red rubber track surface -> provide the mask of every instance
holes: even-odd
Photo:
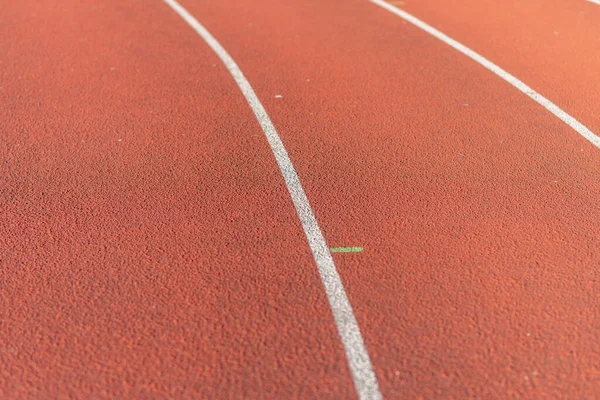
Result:
[[[314,264],[288,194],[264,136],[230,75],[198,35],[160,1],[93,4],[66,1],[10,4],[0,16],[1,209],[0,395],[11,398],[59,397],[88,398],[352,398],[355,394],[339,338]],[[232,55],[256,91],[282,137],[330,247],[364,246],[362,253],[334,255],[385,398],[594,398],[600,395],[599,225],[600,150],[506,82],[441,42],[368,1],[307,0],[300,2],[261,0],[257,2],[185,0],[181,3],[205,25]],[[598,27],[600,7],[586,2],[494,2],[422,0],[402,7],[488,58],[563,108],[595,132],[600,133]]]
[[[49,1],[35,5],[31,2],[12,3],[0,26],[10,27],[3,43],[2,134],[2,289],[0,347],[0,398],[225,398],[353,396],[352,382],[322,286],[286,188],[258,124],[234,82],[224,72],[217,57],[162,2],[58,3]]]

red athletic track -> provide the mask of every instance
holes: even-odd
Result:
[[[317,270],[285,185],[260,127],[229,73],[200,37],[161,1],[25,1],[4,3],[0,15],[0,398],[352,398],[356,396],[347,363]],[[424,32],[368,1],[185,0],[181,3],[206,26],[238,62],[280,132],[330,247],[364,246],[363,253],[333,255],[358,321],[384,398],[600,398],[600,246],[600,151],[539,105],[490,72]],[[550,99],[599,134],[600,7],[582,0],[508,2],[419,0],[402,8],[484,55]]]

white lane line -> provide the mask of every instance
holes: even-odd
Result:
[[[382,0],[369,0],[373,3],[385,9],[418,27],[477,62],[503,79],[541,105],[557,117],[576,131],[595,146],[600,148],[600,137],[595,134],[585,126],[555,104],[500,67],[488,60],[484,57],[424,22],[408,13]]]
[[[595,4],[600,5],[600,0],[586,0],[589,2]]]
[[[281,171],[297,212],[316,263],[331,307],[336,325],[343,344],[359,399],[364,400],[370,399],[377,400],[382,398],[374,372],[359,328],[330,252],[298,177],[286,150],[267,113],[251,86],[233,59],[207,29],[203,26],[175,0],[163,0],[167,4],[189,24],[207,43],[223,62],[236,82],[251,108],[264,132]]]

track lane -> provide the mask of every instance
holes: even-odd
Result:
[[[598,236],[598,150],[545,110],[484,69],[439,42],[367,2],[303,2],[299,5],[265,0],[252,6],[226,1],[218,5],[192,0],[183,3],[196,15],[206,15],[206,24],[229,50],[252,81],[268,109],[288,149],[331,246],[364,246],[364,253],[334,255],[364,335],[385,398],[436,397],[559,397],[564,393],[587,398],[598,392],[598,308],[593,306],[597,290],[599,252],[595,244]]]
[[[477,1],[444,1],[426,0],[395,2],[391,3],[423,20],[499,65],[554,102],[593,131],[600,132],[599,106],[600,100],[600,84],[596,73],[600,68],[600,24],[600,9],[585,1],[574,1],[564,0],[553,2],[538,0],[500,2],[491,0]]]
[[[86,4],[66,0],[59,2],[12,2],[2,14],[0,119],[1,203],[0,247],[2,301],[0,305],[0,396],[12,398],[52,397],[95,398],[228,398],[253,397],[354,398],[351,377],[319,277],[283,181],[259,127],[232,80],[206,45],[160,2]]]
[[[524,83],[513,75],[471,49],[456,41],[437,29],[408,13],[382,0],[371,0],[371,2],[379,6],[428,33],[436,38],[484,67],[495,74],[545,108],[595,146],[600,149],[600,137],[586,127],[554,103]]]
[[[359,399],[382,399],[364,342],[329,249],[287,151],[261,102],[256,95],[251,85],[230,55],[206,28],[184,8],[174,0],[165,0],[166,4],[172,8],[211,48],[221,60],[232,76],[256,117],[270,146],[293,202],[322,281],[346,355]],[[282,98],[280,94],[275,98]]]

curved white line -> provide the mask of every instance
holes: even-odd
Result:
[[[218,56],[232,75],[251,108],[265,134],[282,174],[302,225],[327,295],[337,328],[343,344],[358,396],[362,400],[372,399],[377,400],[382,398],[379,390],[377,381],[359,328],[332,257],[299,179],[285,148],[266,111],[249,83],[233,59],[214,37],[190,14],[178,3],[174,0],[163,0],[199,34]]]
[[[598,148],[600,148],[600,137],[595,134],[589,129],[555,104],[500,67],[479,54],[426,23],[406,12],[382,0],[369,0],[373,3],[391,12],[430,34],[455,49],[467,56],[494,73],[503,79],[541,105],[565,123]]]

